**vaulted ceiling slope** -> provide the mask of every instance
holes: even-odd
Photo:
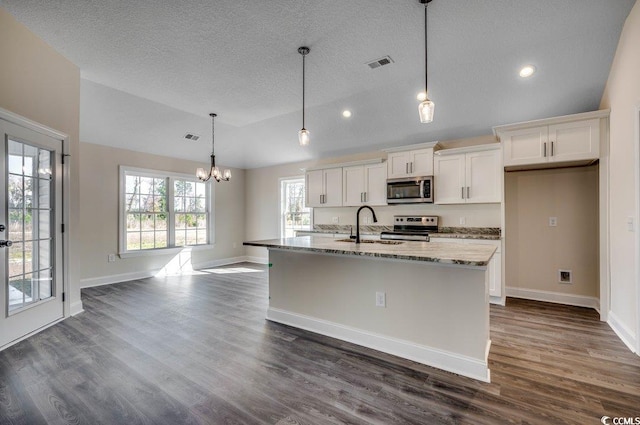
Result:
[[[429,6],[429,93],[436,105],[435,120],[430,124],[419,124],[416,95],[424,86],[423,7],[415,0],[268,0],[168,1],[142,0],[131,2],[96,0],[0,0],[0,5],[81,68],[81,141],[205,161],[210,149],[209,112],[217,112],[216,152],[224,165],[251,168],[414,143],[486,135],[494,125],[593,110],[598,107],[624,21],[635,0],[433,0]],[[312,49],[307,58],[307,104],[306,127],[311,131],[311,147],[298,147],[297,132],[301,126],[301,58],[296,49],[304,44]],[[537,66],[537,73],[527,80],[518,77],[518,69],[527,63]],[[365,63],[389,55],[394,63],[372,70]],[[202,135],[198,142],[182,140],[187,131]],[[347,121],[340,113],[347,108],[354,114]]]

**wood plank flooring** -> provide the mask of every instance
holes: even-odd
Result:
[[[503,307],[491,306],[491,384],[482,383],[354,345],[266,321],[264,317],[268,301],[267,268],[249,263],[213,269],[199,275],[148,279],[82,290],[85,313],[64,321],[0,353],[0,424],[487,424],[600,424],[600,417],[640,417],[640,357],[630,353],[594,310],[512,299]]]

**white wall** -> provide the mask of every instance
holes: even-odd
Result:
[[[176,255],[159,255],[128,258],[119,258],[110,264],[107,260],[109,254],[118,253],[118,214],[119,166],[121,165],[195,175],[196,167],[206,167],[206,164],[97,145],[81,142],[80,147],[82,158],[80,170],[80,195],[82,200],[80,225],[82,250],[80,254],[80,274],[82,286],[120,281],[147,275],[164,268]],[[223,262],[230,259],[244,258],[244,248],[242,244],[244,238],[245,208],[245,170],[232,169],[232,178],[230,182],[213,183],[214,189],[215,245],[209,249],[194,250],[191,255],[191,262],[195,267]]]
[[[57,52],[16,20],[4,9],[0,8],[0,107],[69,135],[70,155],[70,187],[65,188],[69,203],[69,215],[68,230],[69,252],[68,289],[71,302],[71,314],[81,311],[81,305],[79,284],[78,259],[81,248],[79,244],[79,174],[78,167],[80,163],[79,136],[80,71],[76,66]]]
[[[637,345],[638,334],[640,330],[638,298],[639,285],[636,279],[636,271],[638,266],[636,244],[637,233],[628,230],[627,221],[629,217],[637,217],[637,206],[639,190],[635,177],[635,168],[637,164],[636,108],[640,105],[640,52],[637,45],[640,38],[640,3],[636,2],[626,21],[620,39],[600,107],[611,109],[610,120],[610,253],[611,299],[609,321],[615,329],[633,345]]]

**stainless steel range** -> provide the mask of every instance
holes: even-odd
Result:
[[[437,233],[438,229],[438,216],[415,216],[399,215],[394,217],[394,226],[392,231],[385,231],[381,233],[380,238],[383,239],[404,240],[425,241],[429,242],[429,233]]]

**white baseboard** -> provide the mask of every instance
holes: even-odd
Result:
[[[84,312],[83,305],[81,300],[80,300],[70,304],[70,316],[75,316],[79,314]]]
[[[609,311],[608,318],[607,322],[612,329],[618,336],[622,341],[632,352],[636,353],[636,348],[637,344],[635,332],[634,332],[627,326],[619,320],[619,319],[613,312]]]
[[[85,288],[105,285],[152,277],[156,275],[160,270],[147,270],[145,271],[140,271],[120,274],[90,278],[80,280],[80,287]]]
[[[506,297],[520,298],[532,300],[563,304],[582,307],[592,308],[597,310],[600,306],[599,300],[594,297],[567,294],[555,292],[538,290],[506,287]]]
[[[270,307],[267,312],[267,319],[273,321],[345,341],[397,356],[485,382],[490,382],[490,375],[487,360],[481,360],[418,344],[377,334],[351,327],[308,316],[298,314]],[[490,346],[487,345],[487,353]]]
[[[265,264],[265,265],[269,263],[268,257],[248,256],[246,256],[246,261],[258,264]]]
[[[239,257],[234,257],[222,259],[212,260],[204,262],[198,263],[193,263],[193,270],[199,270],[203,269],[216,267],[244,262],[250,262],[246,256],[237,256]]]

